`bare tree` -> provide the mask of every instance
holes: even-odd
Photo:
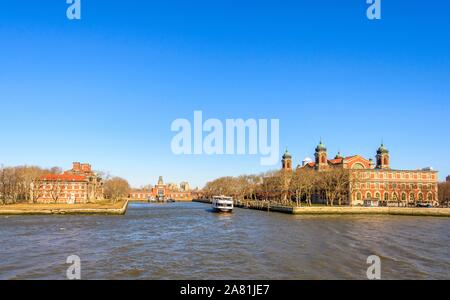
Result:
[[[20,179],[17,172],[16,168],[12,168],[8,167],[9,168],[0,167],[0,196],[2,204],[9,204],[16,203],[19,198],[21,189],[20,188]]]
[[[300,169],[296,170],[292,178],[290,186],[291,191],[295,196],[296,205],[301,207],[301,202],[302,198],[307,198],[307,194],[310,182],[311,182],[311,178],[310,177],[312,173],[305,169]]]
[[[245,199],[260,200],[285,205],[293,205],[293,198],[298,207],[304,199],[310,207],[314,195],[323,196],[327,201],[327,205],[348,205],[348,200],[350,196],[352,186],[355,186],[356,179],[351,174],[349,170],[339,169],[333,169],[323,172],[318,172],[314,170],[304,168],[300,168],[294,172],[282,170],[280,171],[272,171],[256,176],[246,175],[238,177],[223,177],[207,183],[202,193],[205,197],[209,198],[215,195],[225,195],[234,197],[241,200]]]
[[[319,190],[320,186],[320,178],[318,173],[313,170],[305,170],[306,179],[305,184],[305,189],[306,201],[309,206],[312,206],[312,198],[315,193],[317,194]]]
[[[450,182],[443,182],[438,184],[438,197],[440,206],[447,207],[449,206],[450,200]]]
[[[38,192],[38,188],[42,187],[42,183],[40,182],[39,178],[46,173],[48,173],[48,170],[43,170],[42,168],[34,166],[20,166],[22,167],[17,167],[21,181],[21,198],[27,202],[35,203],[43,194]]]
[[[345,199],[349,200],[349,197],[351,197],[350,193],[350,189],[352,178],[350,175],[350,171],[346,169],[335,169],[333,173],[334,173],[335,179],[335,184],[336,194],[339,206],[343,206],[343,200]],[[345,205],[349,204],[347,200]]]
[[[61,180],[55,180],[51,182],[51,185],[50,194],[54,203],[58,203],[58,201],[62,194],[64,185]]]
[[[31,202],[32,203],[36,203],[43,195],[43,185],[42,181],[37,178],[30,184],[30,188],[29,199]]]
[[[62,173],[62,169],[59,167],[55,167],[57,166],[50,168],[50,170],[48,170],[48,173],[53,174],[60,174]]]
[[[281,200],[282,204],[286,204],[290,205],[291,203],[291,192],[290,187],[293,175],[295,174],[292,171],[288,170],[282,170],[277,174],[279,178],[278,183],[278,189],[280,190],[281,194]]]
[[[109,199],[114,203],[121,199],[126,197],[129,194],[130,190],[130,186],[127,180],[124,179],[119,177],[114,177],[105,181],[104,186],[105,196]]]
[[[320,173],[320,179],[319,184],[320,190],[322,190],[325,196],[327,203],[327,205],[332,206],[334,205],[335,199],[336,201],[338,195],[338,191],[336,187],[337,185],[337,173],[336,169],[331,169]]]

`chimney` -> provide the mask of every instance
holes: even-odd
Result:
[[[84,172],[91,172],[91,166],[92,165],[85,163],[81,165],[81,170]]]
[[[80,162],[73,162],[73,171],[81,171],[81,166]]]

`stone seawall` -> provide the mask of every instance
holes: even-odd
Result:
[[[331,214],[344,215],[348,214],[381,215],[393,215],[416,216],[450,217],[450,208],[403,208],[381,207],[312,207],[295,207],[290,209],[291,213],[297,215],[310,215]]]
[[[119,215],[125,215],[128,207],[128,200],[117,204],[105,205],[88,204],[82,205],[61,205],[55,204],[41,205],[37,204],[21,205],[14,205],[2,207],[0,205],[0,215],[6,215],[10,216],[19,215]]]
[[[344,207],[316,206],[310,207],[306,206],[302,207],[293,207],[277,205],[269,205],[268,203],[260,202],[245,202],[236,204],[236,207],[282,213],[298,215],[359,215],[393,215],[416,216],[445,217],[450,217],[450,208],[408,208],[386,207]]]
[[[146,200],[141,199],[137,199],[129,198],[127,199],[131,202],[129,203],[167,203],[170,201],[160,202],[154,201],[154,202]],[[194,200],[188,199],[186,200],[173,200],[172,204],[173,203],[185,203],[194,202]]]
[[[211,201],[206,199],[196,199],[192,200],[192,202],[196,202],[208,204],[211,204]]]

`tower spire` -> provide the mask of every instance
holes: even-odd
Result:
[[[320,140],[320,144],[316,147],[315,152],[315,156],[316,168],[320,169],[318,170],[322,170],[324,169],[328,166],[327,149],[322,140],[322,137]]]
[[[380,147],[378,148],[377,153],[377,157],[376,155],[377,161],[377,168],[380,169],[390,169],[390,159],[389,150],[384,146],[384,142],[382,140],[382,143]]]
[[[286,146],[286,151],[283,156],[282,159],[282,169],[285,170],[292,170],[292,156],[289,152],[287,147]]]

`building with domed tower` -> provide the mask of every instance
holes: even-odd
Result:
[[[363,205],[364,200],[377,200],[383,205],[403,205],[415,203],[423,203],[436,204],[438,201],[438,172],[431,168],[427,168],[416,170],[400,170],[391,168],[390,153],[383,143],[379,147],[376,152],[375,161],[370,158],[368,159],[360,155],[344,156],[339,152],[334,158],[329,159],[327,148],[321,140],[315,150],[314,161],[307,157],[297,169],[304,168],[321,172],[325,172],[333,168],[340,168],[350,170],[351,182],[349,187],[348,198],[346,203],[352,205]],[[285,161],[288,159],[292,162],[292,157],[287,157],[282,159]]]
[[[286,150],[283,156],[282,157],[282,170],[291,171],[293,170],[292,163],[292,156],[287,149]]]
[[[172,200],[182,202],[188,201],[186,202],[192,201],[192,197],[190,188],[189,183],[185,181],[179,185],[172,183],[166,184],[164,181],[162,176],[159,176],[158,183],[154,186],[150,186],[146,188],[136,189],[132,190],[129,196],[129,200],[140,201],[150,201],[148,200],[163,201]]]

